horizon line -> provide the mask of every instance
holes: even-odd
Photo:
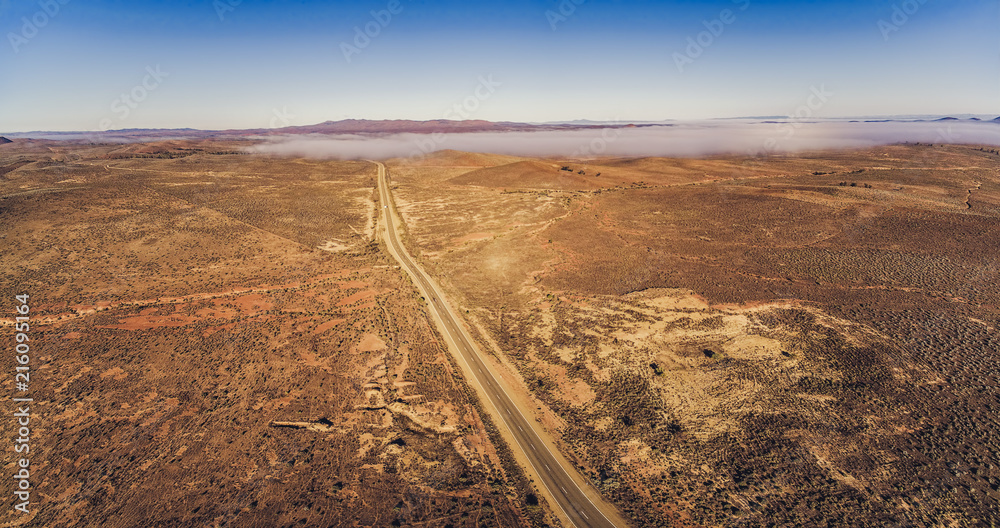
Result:
[[[348,118],[337,120],[327,120],[309,124],[278,127],[227,128],[159,127],[138,127],[103,130],[49,130],[3,131],[0,135],[51,134],[64,134],[103,135],[117,133],[142,132],[180,132],[185,131],[207,133],[244,132],[256,131],[267,132],[277,132],[284,130],[355,121],[371,123],[389,122],[430,123],[482,123],[524,125],[533,126],[587,124],[613,126],[645,125],[649,126],[729,120],[740,120],[759,119],[804,121],[794,116],[780,115],[759,115],[757,116],[739,116],[693,119],[631,120],[595,120],[583,118],[567,120],[539,121],[494,121],[479,119],[460,120],[442,119],[384,119]],[[825,121],[865,120],[916,121],[941,120],[949,119],[973,121],[1000,121],[1000,114],[988,113],[957,113],[953,114],[894,114],[845,116],[841,117],[811,117],[806,120],[814,122]]]

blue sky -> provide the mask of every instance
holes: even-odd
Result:
[[[811,2],[743,0],[653,2],[581,0],[492,2],[444,1],[277,2],[225,0],[174,2],[44,0],[40,2],[0,0],[0,131],[81,130],[158,127],[247,128],[310,124],[330,119],[436,119],[444,116],[513,121],[695,119],[757,115],[790,115],[807,105],[812,116],[1000,113],[1000,2],[981,0],[862,0]],[[395,7],[390,19],[372,15]],[[366,26],[372,35],[354,39]]]

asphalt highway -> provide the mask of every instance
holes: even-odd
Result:
[[[442,296],[439,286],[412,259],[399,239],[396,224],[402,222],[391,199],[385,165],[375,162],[378,166],[378,184],[380,199],[382,206],[380,228],[388,250],[410,276],[423,295],[439,327],[453,351],[464,364],[465,370],[473,376],[481,397],[485,395],[494,413],[493,419],[505,427],[516,443],[510,447],[519,451],[530,464],[533,473],[539,477],[550,498],[555,500],[562,513],[577,527],[616,527],[604,512],[617,517],[608,503],[601,504],[605,512],[594,502],[603,502],[594,488],[585,483],[586,479],[581,474],[575,479],[568,473],[575,470],[550,442],[543,440],[526,417],[532,415],[529,409],[524,411],[508,396],[507,389],[499,383],[488,365],[481,359],[480,352]]]

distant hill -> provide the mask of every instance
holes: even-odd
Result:
[[[3,144],[12,143],[13,141],[4,137],[0,136],[0,144]]]
[[[480,120],[470,120],[456,121],[444,119],[424,121],[402,120],[365,120],[349,119],[337,121],[328,121],[312,125],[300,126],[292,126],[276,129],[270,133],[287,134],[316,133],[323,134],[376,134],[409,133],[507,131],[532,129],[538,126],[524,123],[504,122],[495,122]]]
[[[623,123],[615,125],[597,124],[568,124],[562,123],[534,124],[515,122],[496,122],[481,120],[447,120],[443,119],[423,121],[405,120],[379,120],[347,119],[338,121],[327,121],[317,124],[276,128],[213,130],[201,130],[188,128],[172,129],[132,129],[110,130],[103,132],[65,131],[50,132],[42,131],[18,133],[16,137],[26,137],[94,141],[152,141],[172,139],[203,139],[207,138],[228,139],[278,135],[331,134],[383,135],[405,133],[429,134],[434,133],[538,131],[621,128],[637,126]]]
[[[599,129],[621,129],[677,126],[677,123],[623,122],[602,122],[583,120],[565,122],[531,123],[503,121],[498,122],[482,120],[453,120],[441,119],[421,121],[411,120],[382,120],[346,119],[313,124],[271,128],[235,129],[220,130],[137,128],[103,131],[43,131],[6,133],[16,138],[25,138],[59,140],[81,140],[86,142],[113,143],[151,142],[169,140],[229,139],[234,140],[272,136],[307,135],[333,135],[350,134],[373,136],[407,133],[418,134],[449,133],[514,132],[557,131]],[[959,117],[908,116],[866,119],[866,122],[910,122],[975,120],[980,119],[963,115]],[[781,123],[788,117],[781,117],[777,120],[762,121],[766,123]],[[1000,116],[988,122],[1000,123]],[[0,144],[10,141],[5,139]]]
[[[348,119],[337,121],[328,121],[318,124],[302,126],[292,126],[255,132],[266,135],[279,134],[383,134],[406,133],[508,132],[519,131],[564,130],[605,128],[618,128],[636,126],[631,124],[559,123],[534,124],[518,122],[496,122],[481,120],[447,120],[443,119],[422,121],[406,120],[380,120]]]

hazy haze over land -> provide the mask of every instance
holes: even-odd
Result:
[[[581,157],[606,156],[673,156],[686,157],[716,154],[763,154],[839,148],[852,148],[903,142],[939,143],[946,142],[1000,145],[1000,124],[961,121],[913,122],[891,122],[797,121],[763,122],[716,121],[684,123],[670,126],[556,131],[477,133],[451,133],[435,135],[398,134],[381,137],[353,135],[318,135],[269,137],[266,143],[253,147],[252,151],[277,155],[343,159],[408,157],[445,149],[529,156],[560,156]]]

